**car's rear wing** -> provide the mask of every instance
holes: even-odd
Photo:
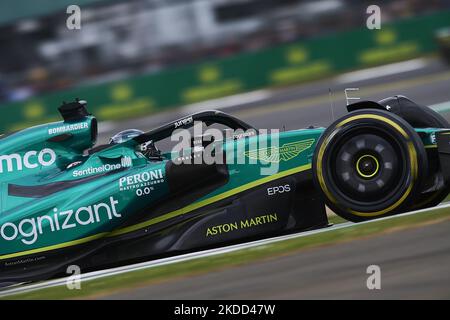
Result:
[[[439,158],[441,167],[441,170],[447,185],[450,185],[450,130],[445,130],[436,133],[436,139],[438,147]]]

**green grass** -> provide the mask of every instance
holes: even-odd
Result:
[[[377,221],[366,224],[356,224],[350,227],[312,235],[271,244],[242,250],[226,254],[158,267],[95,280],[82,283],[82,290],[68,290],[65,286],[55,287],[8,297],[6,299],[56,299],[79,298],[92,298],[99,297],[116,292],[149,285],[153,283],[172,280],[183,277],[196,275],[218,270],[275,258],[282,255],[292,254],[306,249],[348,241],[356,239],[418,226],[450,219],[450,210],[446,208],[431,211],[403,217],[394,217],[393,219]]]

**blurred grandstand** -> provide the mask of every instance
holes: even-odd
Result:
[[[218,58],[227,57],[243,52],[255,51],[320,35],[348,30],[365,25],[367,7],[372,1],[350,0],[136,0],[131,1],[112,0],[55,1],[49,0],[17,0],[0,2],[0,102],[21,101],[40,94],[78,86],[94,84],[127,78],[132,75],[155,73],[165,68]],[[376,1],[381,6],[383,22],[407,17],[423,15],[450,8],[450,0],[394,0],[396,1]],[[78,4],[82,11],[82,29],[77,31],[66,29],[66,7],[70,4]]]

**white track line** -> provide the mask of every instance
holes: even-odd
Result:
[[[188,114],[213,109],[219,109],[223,110],[240,105],[252,103],[262,101],[271,97],[273,95],[270,90],[264,89],[262,90],[252,91],[244,93],[228,96],[221,98],[206,101],[187,105],[181,108],[182,111]]]
[[[202,258],[233,252],[240,250],[247,249],[274,243],[291,239],[299,238],[332,231],[385,220],[395,219],[401,217],[408,216],[429,211],[433,211],[441,209],[450,208],[450,203],[446,203],[437,207],[430,209],[425,209],[379,219],[363,222],[355,224],[350,222],[344,223],[327,228],[287,235],[224,247],[175,256],[131,265],[92,272],[81,275],[81,281],[89,281],[111,276],[114,276],[130,272],[142,270]],[[40,283],[10,288],[6,288],[0,291],[0,297],[30,292],[42,289],[65,285],[69,277],[47,281]]]
[[[347,73],[337,77],[337,82],[343,84],[384,77],[385,76],[407,72],[423,68],[427,65],[427,59],[420,58],[416,59],[397,63],[394,63],[378,67],[371,68]]]

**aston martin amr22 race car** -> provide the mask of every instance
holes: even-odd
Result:
[[[447,121],[429,108],[420,106],[400,95],[378,102],[364,101],[348,106],[349,113],[326,128],[313,127],[269,135],[234,117],[218,111],[200,112],[146,132],[126,131],[112,138],[110,144],[95,146],[97,135],[97,120],[87,110],[85,102],[79,101],[63,104],[59,109],[64,121],[37,126],[0,137],[0,283],[13,283],[45,279],[65,274],[67,266],[77,264],[83,272],[141,261],[154,257],[170,255],[238,242],[328,226],[326,206],[342,217],[356,222],[438,205],[449,194],[450,160],[450,132]],[[197,122],[240,133],[218,140],[194,137],[188,147],[175,151],[162,152],[157,143],[172,136],[176,130],[190,128]],[[220,146],[222,161],[183,161],[200,157],[211,146]],[[263,172],[269,166],[275,166],[277,170],[268,174]]]

